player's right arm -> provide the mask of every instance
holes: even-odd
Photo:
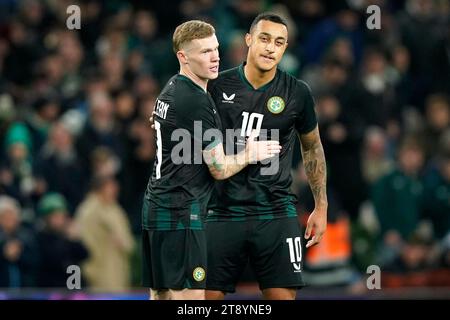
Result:
[[[254,130],[247,140],[246,148],[240,152],[234,155],[225,155],[223,144],[222,142],[209,144],[203,151],[203,157],[213,178],[217,180],[224,180],[236,174],[249,164],[253,164],[275,156],[280,153],[281,147],[278,141],[271,140],[267,141],[255,141],[256,135]]]

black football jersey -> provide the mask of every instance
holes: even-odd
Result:
[[[210,141],[203,139],[203,133],[209,129],[220,129],[220,119],[211,96],[191,80],[183,75],[177,74],[170,79],[156,100],[154,122],[156,133],[156,157],[153,169],[145,195],[142,217],[142,225],[144,229],[161,230],[202,229],[209,199],[213,188],[214,180],[202,158],[202,150],[212,143],[217,143],[214,139]]]
[[[297,215],[295,207],[296,197],[290,190],[292,181],[291,174],[291,166],[294,148],[298,133],[302,134],[310,132],[316,127],[317,123],[314,107],[314,101],[309,87],[303,82],[283,71],[278,69],[273,80],[259,89],[254,89],[246,79],[244,73],[244,64],[240,66],[220,73],[219,77],[208,84],[208,90],[211,94],[220,115],[224,137],[224,146],[227,154],[232,154],[238,152],[244,148],[246,139],[253,129],[261,131],[259,139],[274,139],[279,140],[282,147],[277,168],[276,163],[261,163],[250,165],[237,174],[228,179],[216,182],[215,190],[209,206],[208,220],[215,221],[232,220],[237,221],[253,219],[272,219]]]

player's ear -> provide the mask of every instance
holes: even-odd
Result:
[[[247,33],[245,36],[245,40],[247,47],[250,47],[252,39],[250,38],[252,37],[250,33]]]
[[[176,55],[177,55],[177,57],[181,64],[188,64],[188,59],[186,54],[184,50],[179,50],[181,51],[178,51]]]

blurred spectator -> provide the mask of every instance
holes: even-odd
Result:
[[[434,234],[437,239],[442,239],[450,232],[450,146],[450,131],[448,130],[446,135],[440,140],[441,144],[441,149],[436,160],[436,163],[427,174],[424,179],[424,197],[427,201],[424,204],[424,214],[426,218],[430,219],[434,228]]]
[[[7,152],[5,158],[0,161],[0,185],[3,192],[15,198],[24,206],[31,207],[34,196],[38,196],[44,192],[45,186],[41,184],[37,183],[33,175],[32,160],[31,156],[32,144],[30,133],[24,124],[16,122],[11,125],[6,135],[4,143]]]
[[[42,97],[37,99],[33,104],[33,108],[25,122],[29,132],[31,136],[33,149],[33,158],[35,158],[37,154],[44,144],[47,139],[47,137],[51,124],[58,118],[60,109],[59,103],[55,99],[47,98]]]
[[[74,138],[66,126],[61,120],[52,126],[48,139],[35,162],[35,173],[36,177],[42,180],[46,183],[46,188],[48,191],[59,192],[67,199],[68,203],[69,212],[74,212],[75,208],[81,201],[86,190],[86,177],[87,171],[80,162],[74,144]]]
[[[444,287],[450,285],[450,271],[448,262],[449,254],[448,237],[444,239],[439,243],[433,242],[431,238],[420,232],[415,232],[408,241],[401,245],[401,249],[396,257],[389,263],[382,267],[382,286],[386,288],[411,287]]]
[[[418,220],[421,206],[422,194],[423,189],[420,179],[420,175],[424,162],[424,152],[422,146],[418,143],[414,137],[409,137],[404,140],[399,149],[398,154],[397,167],[389,173],[376,182],[373,192],[375,206],[381,223],[382,233],[390,229],[398,230],[406,240],[414,230]]]
[[[324,59],[319,66],[310,66],[304,69],[302,78],[310,85],[312,90],[316,96],[330,94],[334,94],[344,108],[344,112],[352,116],[356,120],[360,117],[358,109],[354,110],[348,108],[353,107],[350,103],[354,95],[355,88],[351,83],[351,76],[349,71],[341,61],[333,56],[329,56]]]
[[[338,100],[332,95],[323,95],[317,101],[317,111],[322,142],[329,168],[329,184],[335,189],[344,209],[352,218],[356,218],[361,202],[365,199],[366,195],[365,185],[362,178],[361,159],[359,150],[362,140],[363,129],[360,124],[351,117],[347,116]]]
[[[421,211],[423,204],[423,186],[419,175],[424,163],[424,152],[422,148],[412,136],[404,140],[399,149],[398,154],[397,167],[377,181],[373,186],[371,196],[380,225],[380,231],[382,250],[384,254],[388,254],[391,247],[395,252],[401,246],[402,242],[408,240],[417,228],[421,215]]]
[[[405,6],[405,10],[398,15],[399,26],[402,37],[402,41],[408,49],[411,55],[411,69],[415,82],[420,85],[415,86],[415,101],[422,104],[426,95],[430,89],[433,76],[430,66],[430,61],[432,61],[432,55],[437,42],[437,38],[441,33],[439,31],[440,25],[436,22],[437,12],[436,1],[428,0],[407,0]]]
[[[16,116],[16,111],[13,100],[10,94],[6,93],[0,95],[0,143],[3,142],[7,131],[11,124],[14,120]],[[5,158],[5,147],[0,148],[0,158]]]
[[[20,205],[12,198],[4,195],[0,197],[0,287],[7,287],[11,288],[20,287],[30,287],[35,286],[35,282],[38,259],[38,251],[36,245],[35,237],[31,230],[26,229],[21,226],[20,209]]]
[[[119,54],[114,52],[111,52],[104,55],[102,59],[101,69],[105,78],[109,92],[113,92],[123,87],[124,75],[125,70],[124,66],[124,62],[122,58]]]
[[[388,76],[394,87],[398,108],[393,112],[393,116],[399,118],[403,109],[408,105],[412,105],[418,108],[417,101],[414,101],[414,93],[416,84],[413,80],[410,69],[411,59],[409,50],[404,46],[400,44],[397,44],[388,50],[390,57],[390,64],[387,69]]]
[[[70,31],[64,30],[58,36],[57,50],[64,64],[63,66],[64,76],[60,84],[61,92],[65,99],[74,97],[80,90],[82,82],[81,73],[81,69],[84,56],[84,51],[80,41],[78,38],[78,34]]]
[[[94,149],[98,146],[104,146],[110,149],[117,155],[123,155],[123,151],[119,137],[114,117],[114,104],[109,95],[103,92],[98,92],[92,94],[89,98],[90,107],[89,111],[90,115],[84,127],[82,132],[77,141],[77,149],[82,161],[84,167],[89,168],[90,158]]]
[[[130,288],[130,256],[134,247],[134,242],[126,214],[117,202],[119,187],[116,180],[112,177],[108,176],[97,177],[93,180],[91,192],[86,197],[83,202],[79,206],[75,215],[80,228],[81,235],[81,239],[88,249],[89,253],[89,259],[83,264],[82,269],[87,281],[88,286],[94,290],[107,292],[114,291],[122,291]]]
[[[354,66],[355,62],[354,52],[353,54],[351,43],[347,38],[343,37],[338,37],[331,43],[329,48],[326,53],[329,56],[339,61],[347,70],[351,70]]]
[[[162,80],[173,75],[173,71],[178,68],[178,63],[172,52],[172,46],[171,39],[166,37],[162,37],[158,34],[160,29],[159,28],[161,23],[165,23],[161,20],[161,16],[156,16],[152,11],[140,10],[135,13],[135,18],[133,22],[132,31],[128,38],[128,49],[135,53],[138,52],[142,57],[141,67],[138,72],[141,74],[150,74],[157,77]],[[163,63],[158,63],[161,61],[166,61]],[[198,6],[195,8],[202,8]]]
[[[48,95],[62,95],[62,90],[61,88],[64,76],[64,64],[61,55],[55,53],[51,53],[43,57],[38,63],[35,69],[35,74],[34,81],[32,86],[33,90],[32,96],[36,96],[36,101],[41,97]]]
[[[47,193],[40,201],[38,207],[39,213],[44,224],[42,230],[38,231],[37,239],[39,247],[39,256],[40,258],[37,279],[37,285],[41,287],[55,287],[66,288],[67,275],[67,267],[71,265],[79,265],[81,261],[87,258],[88,254],[87,250],[79,239],[79,230],[75,223],[70,219],[68,215],[66,202],[63,196],[57,193]]]
[[[151,173],[156,150],[155,139],[155,133],[152,129],[148,121],[148,115],[152,113],[156,97],[149,97],[142,100],[137,108],[135,117],[128,125],[124,127],[121,136],[126,149],[120,180],[122,188],[120,196],[120,201],[129,215],[134,234],[141,232],[141,201],[148,182],[148,177]]]
[[[102,23],[102,2],[97,0],[93,1],[87,1],[80,3],[80,9],[83,14],[83,26],[80,30],[80,39],[84,47],[87,51],[85,57],[88,59],[94,55],[95,44],[102,31],[101,25]]]
[[[366,182],[371,185],[392,170],[394,164],[389,156],[388,149],[388,145],[386,133],[380,128],[376,127],[371,127],[366,130],[366,134],[362,154],[362,161],[363,175]]]
[[[159,86],[157,80],[150,75],[148,74],[140,74],[135,80],[133,84],[133,89],[132,87],[133,93],[139,99],[144,99],[150,96],[154,96],[157,92],[159,88]],[[173,71],[172,74],[173,76]]]
[[[382,266],[383,273],[382,276],[383,280],[382,285],[385,287],[404,287],[417,286],[424,287],[430,285],[430,279],[432,275],[430,272],[434,266],[438,257],[435,250],[433,250],[433,244],[431,239],[425,237],[419,233],[413,233],[408,240],[400,245],[400,249],[398,253],[391,262]]]
[[[106,57],[107,55],[116,56],[122,58],[126,56],[127,52],[127,36],[125,30],[121,29],[120,27],[116,26],[113,20],[109,20],[105,29],[102,36],[98,40],[96,44],[96,52],[99,57],[102,58]]]
[[[410,272],[417,271],[423,271],[431,267],[430,257],[432,242],[428,239],[416,232],[416,233],[411,234],[410,238],[405,241],[402,245],[398,256],[395,257],[393,261],[383,267],[383,270],[396,273],[403,274]]]
[[[427,155],[428,159],[432,158],[437,155],[439,146],[438,146],[440,139],[443,135],[444,131],[450,127],[450,102],[449,98],[445,95],[441,94],[432,94],[427,97],[426,101],[425,110],[426,120],[424,136],[425,141],[427,141]]]
[[[4,61],[4,76],[13,83],[20,86],[29,84],[30,82],[34,63],[39,56],[39,50],[36,43],[33,43],[32,35],[28,32],[28,28],[21,22],[17,18],[9,24],[9,39],[10,43],[8,53]],[[19,90],[14,93],[19,93]]]
[[[390,121],[394,121],[396,117],[399,113],[394,84],[394,79],[390,72],[388,62],[384,52],[376,48],[370,48],[365,51],[362,66],[362,73],[359,82],[356,86],[354,94],[350,103],[351,108],[356,111],[364,122],[364,126],[373,125],[378,126],[383,128],[387,127]]]
[[[430,62],[431,64],[430,68],[431,68],[434,80],[432,85],[435,91],[441,91],[445,92],[450,96],[450,57],[448,53],[449,48],[450,44],[450,23],[447,22],[447,29],[442,36],[438,39],[436,44],[433,49],[432,58]],[[448,20],[448,14],[447,17]]]
[[[136,115],[136,109],[137,111],[135,96],[128,90],[123,89],[116,92],[115,98],[115,114],[116,118],[119,128],[120,132],[126,131],[127,126],[128,126]]]
[[[329,45],[338,37],[345,37],[350,41],[356,66],[358,64],[362,54],[363,46],[363,35],[359,25],[359,18],[358,13],[350,8],[346,1],[335,2],[336,6],[336,14],[329,18],[322,20],[309,34],[305,42],[305,58],[307,63],[316,64],[322,59],[323,53],[327,51]]]
[[[99,146],[94,149],[91,154],[91,171],[94,176],[100,177],[113,176],[117,175],[120,168],[120,161],[116,155],[108,148],[103,146]]]

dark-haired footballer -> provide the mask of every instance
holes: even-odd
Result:
[[[223,142],[226,152],[233,154],[243,148],[246,138],[252,130],[267,131],[268,136],[277,134],[282,148],[279,158],[279,169],[269,174],[262,174],[263,164],[247,167],[229,179],[217,183],[209,208],[206,227],[208,250],[208,273],[206,299],[223,299],[226,292],[233,292],[240,276],[249,261],[255,273],[265,299],[295,299],[297,289],[304,285],[302,277],[302,236],[295,206],[296,197],[289,191],[292,183],[291,166],[294,147],[298,135],[301,143],[303,162],[315,201],[315,209],[309,217],[305,235],[308,240],[306,247],[319,243],[326,229],[327,218],[326,167],[324,153],[319,134],[314,107],[314,101],[309,88],[305,83],[276,68],[287,47],[288,35],[287,24],[279,15],[264,13],[255,18],[245,39],[248,48],[247,61],[237,67],[220,73],[218,78],[208,83],[208,88],[219,112],[224,133],[227,129],[241,130],[239,135]]]

